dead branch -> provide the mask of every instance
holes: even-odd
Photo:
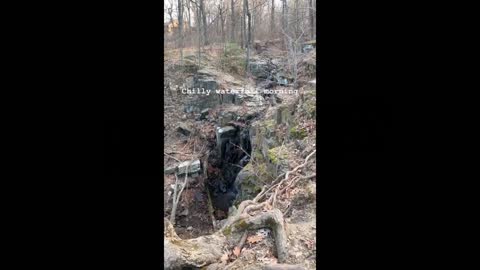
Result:
[[[182,193],[184,189],[187,184],[188,178],[188,169],[190,165],[190,161],[187,165],[185,175],[185,179],[183,185],[182,185],[180,190],[177,195],[178,185],[178,178],[176,173],[175,176],[176,180],[175,182],[174,191],[174,195],[172,200],[173,202],[172,206],[172,210],[170,218],[170,222],[174,225],[175,223],[175,219],[177,206],[180,199]]]
[[[294,168],[293,170],[289,171],[285,174],[285,178],[278,184],[274,194],[271,196],[273,196],[272,201],[272,206],[275,207],[275,203],[278,192],[283,183],[287,181],[289,176],[291,173],[295,173],[298,169],[303,168],[307,164],[309,159],[312,155],[316,153],[316,151],[315,149],[312,153],[307,156],[303,164],[300,165]]]
[[[251,161],[251,156],[241,147],[237,145],[232,143],[233,142],[228,142],[238,148],[246,154],[250,159]]]
[[[175,160],[178,162],[179,162],[181,161],[172,156],[166,153],[163,154],[166,155],[166,156]]]
[[[212,221],[213,228],[215,231],[216,227],[216,221],[214,215],[214,211],[211,199],[210,193],[208,189],[209,188],[204,189],[206,190],[208,201],[208,208]]]

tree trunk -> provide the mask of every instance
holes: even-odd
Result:
[[[299,12],[298,0],[295,0],[294,5],[295,13],[295,39],[297,39],[300,35],[300,30],[299,32],[300,27]]]
[[[183,35],[182,31],[183,25],[183,9],[182,0],[178,0],[178,16],[179,28],[178,26],[179,32],[179,40],[180,58],[180,64],[183,64]]]
[[[270,34],[272,39],[274,36],[274,29],[275,29],[274,25],[274,21],[275,5],[274,0],[272,0],[271,7],[271,13],[270,30]]]
[[[248,20],[246,32],[247,37],[246,38],[246,69],[245,67],[246,73],[246,77],[248,74],[248,70],[250,54],[251,34],[251,14],[249,10],[248,1],[249,0],[244,0],[244,8],[246,16],[247,21]]]
[[[288,9],[287,2],[286,0],[282,0],[282,24],[284,31],[287,35],[289,34],[288,27]],[[285,37],[284,48],[287,49],[288,49],[288,41]]]
[[[245,48],[244,46],[245,42],[245,33],[245,10],[243,10],[242,15],[241,21],[242,25],[240,28],[240,47]]]
[[[234,7],[234,0],[231,0],[231,34],[230,38],[232,43],[235,42],[235,24]]]
[[[314,39],[315,33],[314,16],[313,4],[313,0],[309,0],[309,9],[310,25],[311,35],[311,39]]]
[[[209,42],[208,43],[207,34],[207,26],[206,15],[204,5],[204,0],[199,0],[200,4],[200,11],[203,24],[203,45],[206,46],[207,46]]]
[[[190,1],[188,1],[190,0],[186,1],[187,12],[187,16],[188,24],[189,29],[191,29],[192,26],[191,21],[190,4]]]
[[[225,35],[224,22],[225,24],[224,17],[224,11],[223,6],[219,5],[218,9],[219,9],[220,22],[221,26],[221,42],[224,43],[225,43]]]
[[[198,67],[202,66],[201,65],[201,55],[202,35],[201,33],[202,25],[200,17],[201,19],[201,12],[199,7],[197,7],[197,21],[198,27],[197,25],[198,37]]]

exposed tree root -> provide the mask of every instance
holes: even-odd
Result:
[[[276,183],[283,175],[279,176],[268,190],[266,186],[263,187],[261,192],[252,200],[248,200],[241,202],[237,210],[232,213],[219,231],[207,236],[203,236],[193,239],[181,240],[175,232],[172,224],[165,218],[165,231],[164,240],[165,252],[164,269],[181,269],[185,267],[196,267],[198,268],[210,265],[213,267],[225,267],[224,263],[218,264],[224,252],[224,248],[227,243],[228,238],[243,233],[247,230],[254,230],[264,228],[271,228],[275,241],[277,259],[279,263],[285,263],[288,256],[287,247],[287,237],[285,229],[283,214],[279,209],[275,208],[266,212],[260,212],[253,215],[250,214],[261,209],[268,205],[270,206],[274,205],[276,196],[283,184],[289,180],[289,175],[295,172],[306,165],[310,157],[316,153],[314,151],[306,157],[305,162],[292,170],[287,172],[282,180]],[[305,177],[301,176],[297,176],[290,181],[282,191],[294,184],[297,179],[308,179],[315,175]],[[276,191],[265,202],[258,203],[273,187]],[[240,243],[244,241],[243,238]]]
[[[237,210],[237,214],[228,221],[222,230],[218,231],[211,235],[203,236],[193,239],[183,240],[179,238],[174,229],[172,224],[165,218],[164,253],[165,257],[164,264],[165,269],[180,269],[184,267],[202,267],[219,262],[228,238],[235,234],[244,232],[246,230],[254,230],[262,228],[270,228],[273,232],[275,240],[278,260],[280,263],[285,261],[287,257],[287,238],[284,226],[284,220],[281,211],[276,209],[266,212],[262,212],[254,216],[250,216]],[[247,201],[248,203],[242,202],[244,210],[248,205],[252,205],[253,201]]]

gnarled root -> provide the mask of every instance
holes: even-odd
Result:
[[[259,213],[261,214],[251,217],[241,218],[231,225],[224,229],[224,231],[229,231],[233,233],[245,230],[246,229],[250,229],[254,230],[262,228],[270,228],[273,232],[275,240],[277,253],[277,258],[279,263],[285,262],[288,256],[287,251],[287,238],[284,223],[283,215],[279,209],[274,209],[267,212]]]
[[[219,233],[206,236],[202,236],[194,239],[181,240],[175,232],[171,223],[165,219],[164,251],[164,269],[181,269],[185,267],[198,267],[198,268],[217,262],[222,255],[222,249],[226,241],[226,237]]]
[[[279,209],[274,209],[267,212],[262,212],[254,216],[249,216],[248,214],[240,212],[223,227],[222,230],[211,235],[203,236],[193,239],[183,240],[179,238],[170,222],[165,218],[164,249],[164,269],[180,269],[184,267],[203,267],[218,262],[223,253],[223,249],[227,241],[229,235],[247,230],[254,230],[262,228],[271,228],[275,239],[278,262],[285,262],[287,255],[287,238],[284,226],[283,215]],[[241,207],[244,209],[250,202]]]

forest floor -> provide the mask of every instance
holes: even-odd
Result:
[[[279,105],[290,106],[298,101],[298,95],[278,94],[281,104],[270,103],[267,99],[255,107],[249,107],[244,104],[221,104],[209,110],[207,117],[201,119],[199,113],[188,110],[188,106],[197,99],[198,95],[184,95],[177,92],[165,94],[164,143],[165,147],[164,158],[165,168],[173,167],[184,161],[195,160],[206,160],[215,145],[216,128],[220,123],[219,117],[229,110],[239,115],[245,115],[254,110],[258,113],[259,121],[273,117]],[[288,237],[288,264],[298,266],[294,269],[316,269],[316,194],[315,155],[308,164],[296,171],[297,177],[288,180],[279,193],[275,207],[281,210],[284,216],[286,233]],[[213,217],[209,210],[207,189],[205,187],[205,176],[201,175],[190,181],[181,196],[176,213],[175,231],[181,239],[190,239],[214,233],[219,227],[213,223],[221,223],[222,216],[216,212]],[[271,229],[265,228],[249,232],[242,248],[236,250],[237,243],[229,243],[224,247],[225,253],[219,260],[222,266],[217,269],[262,269],[266,265],[277,264],[274,240]],[[307,110],[297,105],[298,110],[296,114],[295,123],[304,133],[301,139],[285,141],[283,146],[288,154],[288,170],[292,170],[305,162],[306,157],[314,151],[316,138],[315,121]],[[225,68],[225,63],[220,61],[225,48],[219,44],[205,47],[201,57],[201,68],[215,74],[216,81],[221,87],[230,88],[238,87],[255,88],[255,78]],[[183,49],[184,62],[181,66],[179,62],[180,54],[178,49],[165,50],[165,84],[182,85],[194,72],[188,69],[197,61],[197,48]],[[301,83],[299,93],[308,98],[316,98],[315,91],[308,87],[308,83],[315,79],[316,74],[306,67],[315,63],[315,51],[304,55],[300,62],[298,79]],[[281,68],[287,70],[286,53],[273,45],[260,52],[252,51],[252,57],[268,58]],[[164,178],[164,212],[166,218],[170,218],[173,192],[176,180],[176,175],[165,173]],[[276,86],[276,89],[292,89],[292,85]],[[179,131],[179,126],[189,130],[188,135]],[[277,131],[281,134],[283,126],[279,126]]]

